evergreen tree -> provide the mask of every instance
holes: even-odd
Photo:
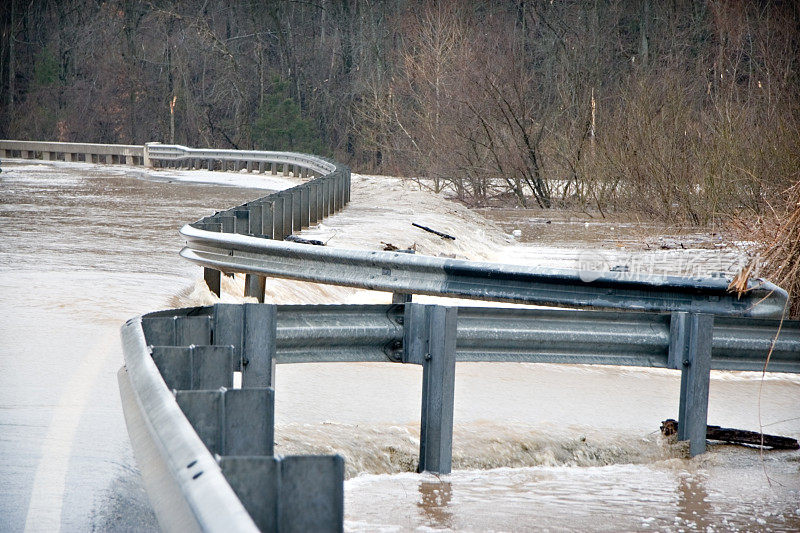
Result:
[[[261,149],[277,151],[292,151],[319,154],[325,153],[319,133],[315,125],[310,119],[303,117],[300,106],[291,96],[289,92],[289,83],[276,75],[271,82],[271,90],[259,110],[258,117],[253,126],[252,138],[256,146]]]

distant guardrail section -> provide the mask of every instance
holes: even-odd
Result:
[[[51,160],[61,160],[69,162],[77,162],[140,165],[146,164],[145,151],[145,146],[136,145],[74,143],[9,140],[0,140],[0,158],[13,158]]]

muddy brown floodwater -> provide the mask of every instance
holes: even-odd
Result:
[[[346,457],[346,530],[357,531],[457,530],[478,531],[570,530],[641,531],[800,531],[800,463],[797,452],[760,452],[749,448],[715,445],[701,457],[686,460],[682,447],[661,440],[659,421],[677,416],[680,377],[676,371],[572,365],[464,363],[457,368],[453,473],[444,477],[414,473],[419,436],[420,368],[385,364],[309,364],[280,366],[276,375],[276,445],[279,453],[340,453]],[[120,408],[115,373],[122,363],[117,330],[131,316],[174,305],[197,305],[217,301],[199,282],[201,270],[178,258],[181,224],[260,195],[265,191],[184,182],[193,179],[277,188],[292,185],[240,174],[149,171],[97,165],[4,161],[0,184],[0,484],[0,527],[3,531],[148,530],[156,527],[132,457]],[[710,237],[690,239],[695,232],[590,220],[547,220],[538,212],[476,213],[390,178],[354,176],[353,203],[303,235],[328,241],[329,246],[381,249],[383,242],[417,247],[418,253],[573,268],[589,262],[600,267],[638,269],[680,274],[730,272],[741,259],[741,249]],[[800,378],[791,375],[712,372],[709,417],[712,424],[800,437]],[[266,296],[275,303],[389,302],[387,294],[269,279]],[[225,278],[225,301],[241,301],[242,280]],[[413,221],[458,237],[447,242],[410,226]]]

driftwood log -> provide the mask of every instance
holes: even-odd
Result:
[[[452,240],[456,240],[455,237],[445,233],[440,232],[431,228],[412,222],[412,226],[416,227],[421,229],[439,236],[445,239]]]
[[[291,234],[287,236],[283,240],[302,244],[314,245],[319,246],[325,246],[325,243],[319,240],[311,239],[307,239]]]
[[[735,444],[742,444],[769,447],[774,449],[795,450],[800,449],[800,445],[797,440],[793,438],[759,433],[754,431],[743,430],[707,425],[706,439],[715,440]],[[673,419],[669,419],[662,422],[661,427],[661,431],[664,436],[669,436],[677,434],[678,430],[678,422]]]

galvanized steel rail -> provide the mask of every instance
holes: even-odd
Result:
[[[767,353],[772,352],[767,371],[800,373],[800,321],[719,317],[708,330],[712,334],[693,349],[684,341],[691,336],[692,314],[463,307],[455,308],[408,303],[397,305],[302,305],[226,304],[157,312],[130,321],[122,330],[126,365],[118,375],[131,438],[162,528],[178,530],[250,530],[254,525],[241,513],[241,504],[261,530],[336,529],[341,528],[343,463],[335,457],[302,457],[275,459],[272,454],[275,365],[311,362],[385,362],[423,365],[422,409],[419,469],[445,473],[450,471],[456,362],[507,362],[597,364],[681,369],[680,426],[705,425],[704,395],[692,390],[711,369],[760,371],[765,368]],[[232,389],[234,372],[241,372],[242,389]],[[242,502],[231,502],[233,492]],[[692,446],[699,442],[689,434]],[[783,333],[774,339],[780,325]]]
[[[60,160],[71,162],[82,161],[88,163],[115,163],[133,165],[147,165],[144,146],[135,145],[77,143],[7,140],[0,140],[0,158],[7,158],[17,157],[25,159]]]
[[[304,183],[203,218],[183,228],[181,232],[185,234],[195,231],[204,236],[211,242],[219,242],[231,235],[248,235],[259,240],[282,240],[340,210],[350,201],[350,168],[322,157],[298,153],[282,152],[194,149],[181,146],[151,143],[146,146],[147,158],[153,165],[165,167],[197,168],[242,170],[277,173],[280,167],[284,176],[291,174],[296,178],[311,179]],[[220,268],[211,264],[204,264],[204,279],[214,294],[220,295],[220,272],[245,272],[238,268]],[[264,301],[265,276],[258,272],[247,272],[245,295],[255,297],[260,302]]]
[[[680,369],[669,357],[669,347],[682,313],[654,313],[482,307],[459,307],[455,357],[457,362],[505,362],[612,365]],[[399,362],[403,361],[404,305],[277,305],[276,363],[359,362]],[[800,373],[800,321],[784,321],[781,335],[775,340],[781,320],[769,319],[718,318],[714,322],[710,368],[716,370],[760,371],[765,368],[766,356],[774,345],[767,370],[772,372]],[[212,313],[214,308],[204,308],[203,313]]]
[[[254,237],[242,234],[209,232],[187,224],[180,231],[188,243],[181,251],[181,256],[202,266],[228,272],[236,272],[393,292],[456,297],[494,301],[569,307],[613,308],[646,311],[680,311],[710,313],[718,315],[766,317],[781,316],[788,297],[783,289],[762,280],[751,280],[749,291],[741,297],[727,290],[730,280],[722,278],[687,278],[671,276],[634,275],[626,272],[590,272],[566,269],[554,269],[475,262],[392,252],[368,251],[315,247]]]

